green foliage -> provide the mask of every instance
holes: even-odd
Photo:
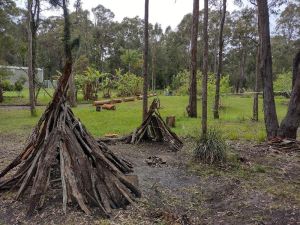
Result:
[[[137,76],[134,74],[128,72],[128,73],[119,76],[119,79],[117,85],[117,95],[120,96],[127,96],[138,95],[142,93],[143,84],[143,80],[142,78]]]
[[[0,82],[10,77],[11,75],[12,77],[12,72],[10,70],[4,69],[0,69]]]
[[[24,87],[25,81],[26,83],[26,79],[25,77],[21,77],[15,82],[14,86],[14,90],[18,92],[19,93],[21,93]]]
[[[132,70],[140,69],[142,65],[143,61],[141,53],[137,50],[131,49],[123,49],[122,51],[121,60],[124,65],[126,65],[129,73],[133,71]]]
[[[279,74],[274,82],[274,91],[291,91],[292,85],[292,73],[290,72],[285,72],[287,73],[283,73]]]
[[[186,70],[184,70],[180,72],[173,78],[173,80],[171,85],[171,89],[176,92],[177,95],[187,95],[190,93],[188,92],[189,86],[190,72]],[[222,76],[220,83],[220,93],[229,93],[231,90],[230,84],[230,80],[228,75],[224,76]],[[208,96],[212,98],[215,94],[215,84],[216,80],[214,74],[210,73],[208,77]],[[197,74],[197,94],[201,96],[202,90],[202,75],[200,71],[198,71]]]
[[[102,74],[94,68],[90,67],[88,67],[86,71],[85,71],[81,74],[76,74],[75,79],[75,84],[77,88],[78,89],[83,91],[84,96],[84,100],[95,100],[93,99],[97,98],[97,92],[99,89],[99,78],[102,77]]]
[[[3,80],[1,86],[2,84],[3,91],[13,91],[14,89],[14,85],[8,80]]]
[[[103,91],[103,97],[106,98],[110,98],[111,96],[111,90],[115,88],[116,88],[117,82],[117,77],[116,77],[109,73],[101,73],[99,78],[100,78],[101,81],[98,89]]]
[[[197,160],[200,160],[210,164],[224,162],[226,158],[227,146],[225,140],[220,132],[214,129],[210,129],[212,130],[208,130],[206,137],[201,136],[196,148],[194,151],[194,155]]]

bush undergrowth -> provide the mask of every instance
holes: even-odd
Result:
[[[225,162],[228,148],[224,138],[222,136],[221,132],[216,130],[217,129],[210,129],[205,137],[201,136],[194,151],[194,155],[195,159],[203,161],[203,162],[211,164]]]

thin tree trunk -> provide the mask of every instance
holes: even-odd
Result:
[[[271,47],[270,38],[270,31],[269,16],[268,1],[266,0],[257,1],[258,11],[258,21],[260,48],[260,74],[262,78],[263,87],[264,109],[265,126],[266,126],[268,140],[274,137],[277,135],[278,127],[278,122],[275,104],[273,86],[272,61]]]
[[[208,69],[208,22],[208,0],[204,0],[204,12],[203,31],[204,50],[203,57],[203,69],[202,88],[202,136],[205,137],[206,137],[207,133],[207,89]]]
[[[34,19],[32,14],[33,0],[28,0],[28,75],[29,91],[30,107],[31,115],[34,116],[36,115],[35,102],[35,91],[34,78],[34,74],[35,66],[34,68],[33,49],[33,41],[34,23]]]
[[[253,118],[251,118],[255,121],[258,121],[258,100],[259,93],[258,95],[259,87],[259,65],[260,61],[259,52],[260,52],[259,47],[259,43],[257,46],[256,63],[256,71],[255,84],[254,93],[255,91],[253,102]]]
[[[69,80],[69,102],[71,107],[75,107],[77,106],[76,97],[76,91],[75,80],[74,75],[76,74],[72,73]]]
[[[151,78],[152,82],[152,91],[154,94],[155,90],[155,86],[156,70],[156,47],[157,49],[156,43],[157,45],[156,41],[155,41],[153,49],[152,60],[152,80]]]
[[[216,90],[215,94],[214,113],[214,119],[219,119],[219,113],[220,95],[220,83],[223,67],[223,48],[224,44],[223,33],[226,16],[226,8],[227,0],[223,0],[223,5],[222,16],[220,25],[219,40],[219,53],[218,57],[220,58],[218,60],[219,62],[216,77]]]
[[[245,76],[245,72],[246,58],[246,54],[244,49],[242,49],[241,57],[240,68],[240,75],[237,88],[237,93],[241,92],[241,90],[244,86]]]
[[[197,73],[197,42],[199,22],[199,0],[194,0],[193,7],[193,20],[192,24],[191,41],[191,72],[190,77],[189,98],[189,104],[188,111],[189,117],[196,118],[197,116],[197,81],[196,77]]]
[[[4,100],[3,94],[3,90],[2,85],[0,80],[0,102],[1,104]]]
[[[300,52],[299,50],[295,57],[293,63],[293,82],[292,86],[293,86],[292,92],[289,104],[288,111],[285,117],[281,123],[279,129],[278,134],[280,137],[297,139],[297,131],[300,124],[300,67],[299,69],[300,63]]]
[[[144,58],[143,67],[143,74],[144,78],[143,91],[143,121],[145,120],[147,115],[148,109],[148,57],[149,39],[149,32],[148,25],[149,27],[148,21],[149,15],[149,0],[145,0],[145,13],[144,24],[145,22],[144,29],[144,55],[143,60]]]

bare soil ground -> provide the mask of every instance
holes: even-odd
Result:
[[[93,216],[87,216],[76,206],[69,206],[67,216],[62,213],[62,199],[60,187],[53,187],[44,208],[36,212],[34,216],[29,219],[25,217],[27,205],[26,198],[15,202],[13,192],[0,192],[0,224],[100,224],[137,225],[158,224],[162,225],[197,224],[248,224],[269,225],[278,224],[282,225],[293,224],[300,224],[300,152],[282,152],[276,151],[266,145],[257,145],[247,142],[229,142],[231,148],[227,162],[223,165],[215,166],[210,166],[193,161],[191,157],[193,147],[190,141],[185,141],[185,148],[180,152],[176,153],[167,151],[169,147],[155,143],[146,143],[137,146],[123,144],[111,145],[110,148],[118,155],[132,162],[134,166],[134,173],[138,175],[140,188],[143,194],[142,198],[138,200],[136,206],[130,206],[124,210],[115,210],[110,220],[102,220],[95,211]],[[15,136],[0,134],[0,171],[21,151],[26,139],[22,136]],[[151,156],[161,157],[167,163],[150,166],[144,161]]]

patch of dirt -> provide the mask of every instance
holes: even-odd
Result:
[[[14,200],[14,192],[0,192],[0,224],[66,224],[133,225],[164,224],[169,225],[192,224],[257,224],[261,225],[286,224],[300,224],[300,152],[282,153],[274,153],[266,146],[257,146],[253,143],[245,142],[230,142],[232,153],[235,157],[220,167],[205,165],[191,160],[191,143],[186,140],[184,149],[179,152],[170,152],[168,146],[155,143],[144,143],[140,145],[117,144],[109,146],[112,151],[134,164],[134,172],[139,178],[139,185],[143,195],[137,202],[136,206],[130,206],[125,210],[114,210],[111,220],[102,220],[95,211],[93,216],[87,216],[76,206],[69,207],[67,215],[63,215],[61,191],[59,187],[53,188],[43,209],[36,212],[32,218],[27,219],[25,215],[27,204],[26,198],[19,201]],[[0,134],[0,171],[20,152],[27,137]],[[165,162],[162,166],[149,166],[145,160],[149,158],[158,158]]]

